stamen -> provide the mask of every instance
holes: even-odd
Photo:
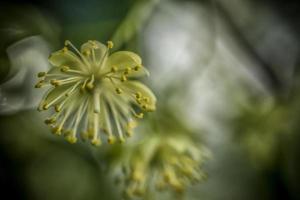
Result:
[[[113,48],[114,45],[112,41],[107,41],[107,46],[109,49]]]
[[[85,89],[87,82],[89,79],[86,79],[82,85],[81,87],[81,91],[82,93]]]
[[[50,106],[51,106],[61,99],[61,98],[65,96],[65,93],[62,93],[59,95],[51,101],[49,102],[45,102],[45,103],[43,107],[46,111]]]
[[[58,126],[54,127],[52,131],[54,134],[61,135],[61,133],[63,126],[65,122],[68,118],[69,117],[71,112],[73,109],[73,104],[71,104],[70,107],[68,107],[64,115],[62,120],[61,121]]]
[[[125,142],[125,139],[123,135],[120,123],[116,110],[115,106],[112,104],[110,104],[111,109],[113,114],[113,117],[115,121],[116,127],[117,125],[117,130],[120,142],[123,143]]]
[[[127,81],[127,77],[124,75],[122,75],[121,80],[123,82]]]
[[[66,40],[65,43],[66,47],[68,44],[71,48],[72,47],[73,50],[79,55],[82,60],[90,70],[91,68],[90,63],[89,63],[85,57],[86,56],[83,56],[79,50],[68,40]]]
[[[72,87],[70,90],[65,93],[65,96],[69,97],[69,96],[73,94],[78,86],[83,82],[81,81],[78,82],[73,86]]]
[[[95,89],[93,93],[94,105],[94,112],[96,113],[100,113],[100,91],[99,89]]]
[[[107,109],[107,105],[106,107],[105,104],[104,99],[101,103],[101,107],[103,111],[102,110],[103,114],[103,117],[105,121],[104,122],[105,126],[104,126],[108,135],[108,142],[109,144],[113,144],[115,142],[115,138],[113,134],[112,135],[112,130],[111,126],[110,117]]]
[[[98,138],[99,126],[99,115],[98,113],[94,113],[93,116],[93,137],[91,143],[93,145],[97,146],[101,145],[101,141],[99,137]]]
[[[123,92],[122,89],[117,87],[116,89],[115,89],[117,94],[121,94]]]
[[[117,66],[113,66],[111,69],[111,73],[112,72],[114,73],[118,71],[118,67]]]
[[[45,76],[46,74],[46,72],[39,72],[37,76],[40,78]]]
[[[94,88],[94,83],[93,85],[94,81],[94,73],[91,78],[90,83],[89,81],[86,85],[86,87],[91,90]]]

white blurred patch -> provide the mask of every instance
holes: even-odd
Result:
[[[12,77],[0,85],[0,114],[12,114],[16,112],[36,107],[41,98],[43,91],[35,89],[34,86],[37,81],[36,74],[41,71],[45,71],[49,70],[48,57],[50,53],[49,47],[47,43],[42,37],[38,36],[32,36],[21,40],[15,43],[7,48],[7,53],[11,63],[11,67],[9,76]]]
[[[214,35],[214,25],[212,15],[208,13],[212,11],[205,6],[194,2],[190,2],[162,1],[148,25],[145,29],[143,34],[144,48],[146,66],[150,68],[152,82],[154,87],[159,89],[173,84],[176,79],[178,81],[183,78],[189,78],[183,76],[191,73],[192,68],[203,68],[211,58],[215,40]]]

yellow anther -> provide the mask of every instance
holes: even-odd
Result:
[[[128,75],[131,71],[132,69],[130,67],[126,67],[125,71],[124,72],[125,75]]]
[[[60,112],[61,110],[61,106],[59,105],[55,105],[55,107],[54,107],[56,112]]]
[[[127,77],[124,75],[122,75],[121,80],[123,82],[127,81]]]
[[[53,127],[52,129],[52,133],[56,135],[61,135],[62,128],[60,127]]]
[[[116,140],[117,139],[113,136],[110,136],[107,140],[109,144],[114,144]]]
[[[56,87],[60,85],[59,81],[55,80],[51,80],[50,83],[52,85]]]
[[[99,139],[92,139],[91,142],[92,145],[96,146],[100,146],[101,144],[101,140]]]
[[[77,138],[71,135],[67,135],[69,136],[66,136],[66,140],[70,143],[73,144],[77,142]]]
[[[140,99],[142,96],[141,92],[137,92],[135,95],[136,99]]]
[[[90,80],[86,85],[86,88],[92,90],[94,87],[94,83],[93,85],[94,81],[94,76],[93,74]]]
[[[144,177],[142,171],[139,170],[135,170],[132,174],[132,180],[140,182],[138,181],[141,181]]]
[[[46,72],[39,72],[37,76],[40,77],[44,77],[46,74]]]
[[[92,53],[88,50],[87,50],[82,53],[86,56],[88,56]]]
[[[107,41],[107,46],[109,49],[113,48],[114,45],[112,41]]]
[[[134,67],[134,69],[135,71],[139,71],[140,70],[142,66],[140,65],[138,65]]]
[[[127,123],[126,131],[126,135],[129,137],[131,137],[133,135],[133,131],[132,130],[137,126],[137,122],[133,120]]]
[[[48,124],[52,124],[56,122],[56,119],[54,118],[50,118],[48,119],[47,119],[44,121],[46,125],[47,124],[48,126]]]
[[[86,88],[92,90],[94,88],[94,84],[90,82],[86,84]]]
[[[47,110],[49,107],[50,106],[46,103],[44,103],[43,108],[45,110]]]
[[[68,52],[68,48],[66,47],[65,46],[62,50],[63,54],[64,53]]]
[[[118,67],[114,66],[111,68],[111,72],[115,73],[116,72],[118,71]]]
[[[116,92],[117,94],[121,94],[122,92],[123,91],[119,88],[116,88]]]
[[[140,119],[143,118],[144,114],[142,113],[138,113],[140,114],[136,114],[134,115],[135,117]]]
[[[132,129],[136,127],[137,126],[137,122],[135,120],[131,120],[133,121],[128,122],[127,127],[128,129]]]
[[[119,141],[121,144],[125,143],[125,138],[123,137],[119,137]]]
[[[147,103],[151,102],[150,101],[149,97],[144,97],[143,100]]]
[[[43,81],[38,82],[35,86],[35,88],[41,88],[43,84]]]
[[[64,45],[66,46],[70,44],[70,41],[69,40],[65,40]]]
[[[142,99],[140,98],[136,98],[136,102],[140,105],[142,104]]]
[[[148,106],[149,105],[146,104],[142,105],[142,108],[145,110],[149,109],[148,108]]]
[[[71,69],[67,66],[62,66],[61,68],[61,72],[66,72]]]

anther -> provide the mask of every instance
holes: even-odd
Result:
[[[142,96],[141,92],[137,92],[135,95],[136,99],[140,99]]]
[[[70,44],[70,41],[69,40],[65,40],[64,45],[66,46]]]
[[[52,129],[52,133],[56,135],[61,135],[61,131],[62,131],[61,127],[53,127]]]
[[[141,65],[138,65],[134,67],[134,70],[137,71],[141,69]]]
[[[110,138],[109,136],[107,140],[109,144],[114,144],[116,140],[117,139],[113,136],[110,136]]]
[[[119,88],[116,88],[116,92],[117,94],[121,94],[122,92],[123,91]]]
[[[52,124],[56,122],[56,119],[54,118],[49,118],[44,121],[46,125],[47,124],[48,126],[48,124]]]
[[[131,68],[129,67],[127,67],[124,72],[125,75],[127,75],[131,72]]]
[[[107,41],[107,46],[109,49],[113,48],[114,45],[112,41]]]
[[[142,113],[138,113],[140,114],[134,114],[135,117],[140,119],[143,118],[144,114]]]
[[[127,77],[124,75],[122,75],[121,80],[123,82],[127,81]]]
[[[49,107],[47,103],[46,102],[43,106],[43,110],[47,110]]]
[[[92,145],[96,146],[100,146],[101,144],[101,140],[99,139],[92,139],[91,142]]]
[[[115,73],[116,72],[118,71],[118,67],[114,66],[111,68],[111,72]]]
[[[67,66],[62,66],[61,68],[61,72],[66,72],[71,69]]]
[[[59,86],[59,81],[55,80],[51,80],[50,83],[52,85],[56,87]]]
[[[119,141],[121,144],[125,143],[125,138],[123,137],[119,137]]]
[[[68,48],[66,47],[65,46],[62,50],[63,54],[64,53],[68,52]]]
[[[151,102],[150,101],[149,97],[144,97],[143,100],[147,103]]]
[[[82,53],[86,56],[88,56],[92,53],[88,50],[87,50]]]
[[[37,76],[40,78],[40,77],[44,77],[46,74],[46,72],[39,72]]]
[[[95,87],[94,86],[93,83],[90,82],[86,84],[86,87],[91,90]]]
[[[39,81],[35,86],[35,88],[41,88],[44,81]]]
[[[61,106],[59,105],[55,105],[55,107],[54,107],[56,112],[60,112],[61,110]]]
[[[149,109],[148,108],[148,106],[149,105],[146,104],[142,105],[142,108],[145,110]]]
[[[73,144],[77,142],[77,138],[75,137],[70,133],[70,135],[66,136],[66,140],[70,143]]]

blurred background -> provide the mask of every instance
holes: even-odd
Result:
[[[51,200],[70,199],[75,200],[120,199],[119,190],[106,175],[105,152],[107,147],[93,148],[82,142],[72,145],[50,134],[48,127],[43,123],[44,115],[36,111],[36,107],[43,93],[34,89],[37,71],[46,71],[50,67],[47,60],[50,53],[62,48],[64,40],[68,39],[78,46],[90,39],[98,40],[104,43],[108,40],[113,40],[115,44],[114,50],[128,50],[136,52],[143,58],[144,65],[148,67],[151,76],[143,80],[152,88],[158,99],[159,107],[168,107],[177,118],[197,136],[201,139],[202,144],[210,151],[210,158],[204,163],[204,170],[208,176],[206,181],[190,187],[184,197],[189,200],[253,200],[300,199],[300,147],[300,78],[299,74],[300,56],[300,2],[295,0],[226,0],[79,0],[12,0],[0,2],[0,161],[0,173],[1,195],[10,199]],[[168,117],[160,123],[168,123]]]

